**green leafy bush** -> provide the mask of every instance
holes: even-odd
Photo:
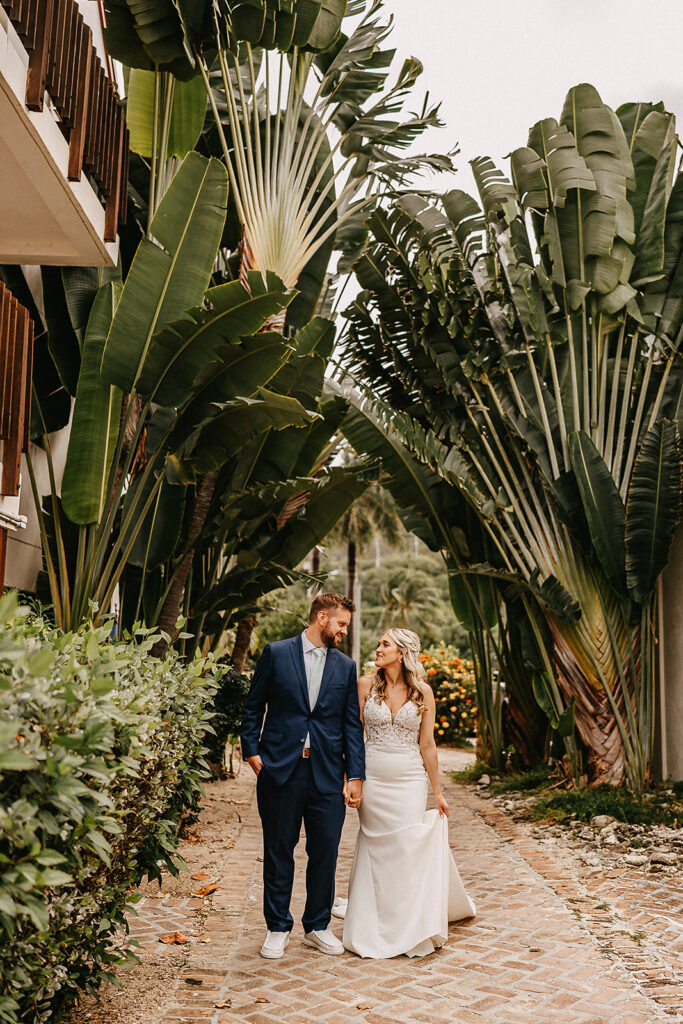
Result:
[[[207,749],[207,760],[221,770],[225,770],[225,750],[229,737],[238,737],[240,729],[244,704],[250,688],[250,677],[228,666],[221,679],[213,700],[209,719],[212,732],[206,739]]]
[[[474,730],[477,711],[475,682],[472,663],[461,658],[454,647],[441,645],[425,649],[420,655],[426,672],[427,680],[434,692],[436,707],[435,737],[438,744],[447,745],[461,740],[471,735]]]
[[[479,782],[482,776],[486,774],[490,776],[494,775],[496,771],[494,767],[480,760],[476,760],[475,762],[457,771],[451,773],[451,777],[454,782],[465,785]]]
[[[159,878],[162,865],[177,874],[177,830],[183,809],[197,806],[205,770],[203,739],[218,668],[210,661],[179,662],[174,655],[161,662],[149,654],[154,638],[150,630],[139,631],[133,641],[109,642],[110,625],[97,629],[85,624],[77,633],[62,634],[18,607],[15,594],[8,594],[0,602],[0,1022],[31,1024],[56,1019],[60,1008],[83,988],[94,990],[105,977],[112,981],[111,966],[125,959],[136,960],[129,943],[116,929],[125,930],[125,910],[132,901],[128,891],[144,877]]]
[[[543,788],[550,784],[553,778],[553,768],[547,764],[539,764],[522,771],[504,775],[491,783],[491,792],[497,795],[512,792],[526,792]]]
[[[664,788],[642,795],[635,794],[625,787],[606,786],[561,791],[536,799],[529,810],[533,820],[545,819],[564,824],[571,819],[588,822],[596,815],[610,815],[620,821],[635,824],[662,824],[679,828],[683,818],[683,804],[676,794],[669,794]]]

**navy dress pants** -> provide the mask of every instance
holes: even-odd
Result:
[[[345,816],[345,806],[340,779],[339,791],[329,794],[319,792],[313,780],[310,758],[301,758],[289,779],[282,786],[275,786],[263,768],[257,777],[257,801],[263,829],[264,847],[264,914],[268,929],[275,932],[291,931],[293,924],[290,905],[294,874],[294,851],[300,837],[302,821],[305,827],[307,861],[306,882],[306,902],[302,921],[305,932],[325,929],[329,924],[334,896],[335,874],[338,848]]]

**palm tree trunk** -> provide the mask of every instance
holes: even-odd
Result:
[[[181,550],[181,563],[164,601],[157,624],[157,628],[167,633],[174,641],[177,621],[183,598],[185,586],[192,561],[194,545],[204,526],[217,481],[218,471],[213,470],[202,477],[197,485],[193,507],[187,526]],[[168,646],[168,642],[161,638],[152,649],[152,655],[159,657],[165,656]]]
[[[232,656],[232,664],[235,670],[239,672],[243,672],[245,667],[247,658],[249,651],[251,639],[257,620],[257,612],[250,612],[240,619],[237,627],[235,641]]]
[[[617,785],[623,782],[626,774],[626,754],[614,711],[607,695],[586,673],[586,666],[579,647],[572,642],[572,628],[559,622],[551,613],[547,615],[553,641],[553,658],[558,684],[567,700],[575,699],[575,721],[577,731],[587,750],[586,761],[590,781],[595,784]],[[633,663],[637,673],[641,672],[640,640],[638,631],[634,630],[628,638],[633,652],[623,652],[623,672],[629,686],[629,699],[635,707],[634,692],[636,688],[633,676]],[[620,715],[626,719],[624,694],[619,686],[615,669],[610,673],[605,673]]]
[[[507,700],[502,707],[503,723],[503,742],[506,747],[512,745],[526,766],[533,766],[547,758],[550,738],[550,727],[547,719],[537,707],[536,713],[529,717],[527,710],[521,706],[512,690],[508,689]]]
[[[131,411],[127,418],[119,460],[117,466],[107,514],[109,515],[120,485],[124,467],[131,453],[134,439],[138,427],[142,406],[142,399],[137,395],[124,394],[121,406],[119,430],[123,427],[127,412],[129,403],[133,402]],[[146,452],[146,429],[143,429],[137,442],[137,446],[128,474],[132,480],[144,467],[147,461]]]
[[[356,609],[352,616],[353,632],[352,640],[353,642],[351,655],[360,673],[361,667],[361,583],[357,573],[355,583],[355,587],[353,597],[356,607]]]
[[[347,545],[347,595],[353,599],[356,585],[357,563],[357,547],[355,541],[349,541]],[[346,652],[349,657],[353,657],[354,643],[354,633],[356,626],[353,615],[348,628],[346,643]]]
[[[312,574],[316,574],[320,572],[321,566],[321,551],[320,547],[316,545],[311,552],[311,563],[310,570]],[[312,599],[320,592],[322,588],[320,583],[314,581],[307,589],[307,594],[310,599]]]

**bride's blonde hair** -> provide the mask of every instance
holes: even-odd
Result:
[[[419,636],[411,630],[399,628],[388,628],[384,632],[398,647],[402,655],[402,667],[404,679],[408,690],[408,700],[415,704],[421,715],[426,709],[423,693],[420,684],[426,675],[423,665],[419,658],[421,644]],[[386,702],[387,696],[387,682],[383,668],[377,668],[373,676],[373,686],[378,702]]]

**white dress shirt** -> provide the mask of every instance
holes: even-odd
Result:
[[[308,689],[310,709],[314,708],[319,694],[328,650],[325,646],[317,647],[311,642],[304,631],[301,635],[303,648],[305,670]],[[308,732],[304,744],[304,749],[310,749],[310,735]]]

